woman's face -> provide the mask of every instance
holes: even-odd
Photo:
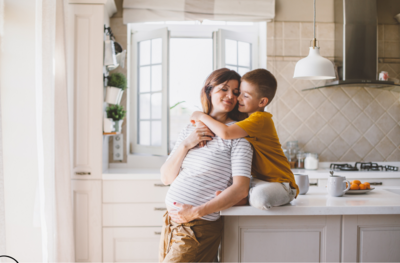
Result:
[[[228,81],[223,83],[217,86],[215,86],[211,92],[212,111],[215,113],[218,112],[229,112],[233,110],[237,102],[237,98],[239,95],[239,84],[237,80],[230,80]]]

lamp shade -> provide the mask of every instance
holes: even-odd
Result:
[[[336,77],[334,68],[333,63],[329,60],[321,56],[319,52],[319,47],[310,47],[309,55],[307,57],[300,60],[296,64],[293,78],[297,79],[312,80],[336,79]]]

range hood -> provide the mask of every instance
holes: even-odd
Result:
[[[400,92],[400,85],[396,84],[392,81],[378,81],[377,33],[377,0],[334,0],[335,30],[335,46],[334,50],[335,60],[335,64],[337,67],[337,76],[336,80],[329,82],[322,86],[304,90],[333,87],[363,87],[383,89]]]

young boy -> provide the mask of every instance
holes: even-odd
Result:
[[[228,126],[215,120],[210,116],[198,111],[193,113],[192,120],[203,122],[210,130],[223,139],[234,139],[245,137],[252,145],[254,149],[252,168],[252,179],[249,194],[249,199],[250,205],[264,210],[273,206],[280,206],[288,203],[298,196],[299,190],[287,159],[284,154],[270,113],[264,112],[264,108],[271,102],[275,95],[277,87],[277,82],[274,76],[267,69],[256,69],[245,74],[241,79],[240,92],[240,96],[238,97],[239,111],[248,114],[249,117],[230,126]]]

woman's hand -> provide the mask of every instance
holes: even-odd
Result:
[[[196,129],[185,139],[184,144],[187,149],[189,149],[193,148],[201,142],[204,141],[210,141],[215,135],[201,122],[196,122]]]
[[[197,207],[192,206],[192,205],[175,203],[173,204],[181,209],[178,211],[168,211],[168,213],[172,220],[177,223],[185,223],[190,222],[198,218],[200,218]]]
[[[200,118],[204,113],[200,111],[196,111],[192,113],[191,120],[192,120],[196,122],[200,120]]]

